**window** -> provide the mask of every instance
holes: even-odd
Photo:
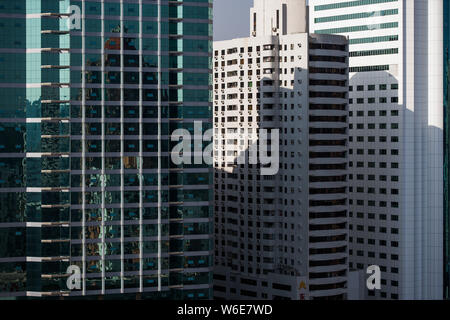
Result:
[[[372,56],[381,55],[398,54],[398,48],[390,48],[388,49],[369,50],[361,51],[350,52],[349,55],[351,57],[355,57]]]

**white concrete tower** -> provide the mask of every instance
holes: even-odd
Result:
[[[308,12],[306,4],[306,0],[254,0],[254,6],[250,10],[250,32],[253,37],[257,37],[267,35],[283,35],[299,33],[304,33],[308,31]]]
[[[443,73],[443,0],[378,0],[374,1],[324,0],[310,0],[310,30],[317,33],[345,35],[349,37],[350,53],[350,124],[350,268],[363,270],[371,265],[380,265],[382,273],[381,291],[366,291],[366,297],[386,299],[443,299],[443,199]]]
[[[246,38],[214,42],[214,104],[215,230],[215,298],[244,299],[345,299],[347,291],[348,255],[347,191],[348,135],[348,44],[346,37],[307,34],[306,6],[304,0],[257,0],[251,12],[252,36]],[[261,155],[260,143],[265,141],[262,129],[279,130],[279,137],[272,139],[269,148],[277,170],[271,174],[263,173],[267,168],[258,157],[256,164],[239,162],[242,156]]]

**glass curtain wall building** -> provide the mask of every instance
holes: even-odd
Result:
[[[167,1],[129,0],[62,1],[58,0],[19,0],[0,2],[0,286],[0,298],[25,297],[123,295],[140,298],[207,299],[212,297],[212,250],[211,169],[207,164],[173,165],[169,152],[175,143],[170,141],[170,134],[179,127],[194,132],[194,121],[202,121],[203,132],[211,127],[211,101],[210,94],[212,35],[212,0]],[[80,271],[81,287],[68,290],[68,266]]]
[[[449,127],[450,121],[449,106],[450,101],[449,90],[450,80],[449,76],[450,58],[450,5],[449,1],[444,1],[444,32],[443,30],[444,38],[444,115],[444,164],[444,217],[445,221],[444,230],[444,275],[445,275],[444,282],[444,297],[449,300],[450,296],[450,236],[449,232],[450,224],[450,202],[449,204],[450,199],[449,195],[450,189],[450,175],[449,170],[450,150],[449,146],[450,138],[450,132]]]

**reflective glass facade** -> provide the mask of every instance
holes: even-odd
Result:
[[[449,92],[450,80],[449,76],[450,66],[450,4],[448,1],[444,1],[444,50],[444,116],[445,114],[444,123],[444,183],[444,217],[445,221],[444,228],[444,274],[445,275],[444,282],[444,297],[449,300],[450,296],[450,236],[449,232],[450,224],[450,198],[449,194],[450,190],[450,174],[449,170],[450,150],[450,130],[449,126],[450,122],[450,112],[449,114],[450,99]]]
[[[0,276],[0,298],[31,296],[42,297],[50,296],[135,295],[142,298],[207,299],[211,297],[212,245],[211,169],[207,164],[174,165],[170,158],[170,151],[177,142],[171,142],[170,134],[179,127],[194,132],[194,121],[202,121],[203,132],[211,128],[211,102],[212,0],[167,1],[129,0],[62,1],[58,0],[17,0],[0,2]],[[66,269],[72,265],[80,267],[82,282],[81,290],[68,290]],[[80,9],[82,14],[79,27],[75,16],[72,25],[67,23],[70,5]]]

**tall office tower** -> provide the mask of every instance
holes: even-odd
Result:
[[[449,195],[450,187],[449,162],[450,160],[450,130],[449,126],[450,122],[450,115],[449,111],[450,101],[450,86],[450,38],[450,4],[448,1],[444,1],[444,7],[443,11],[444,15],[444,32],[443,30],[444,38],[444,221],[445,219],[444,232],[444,298],[450,299],[450,220],[450,193]]]
[[[443,0],[368,0],[346,1],[310,0],[310,28],[319,34],[336,34],[349,36],[350,49],[350,160],[350,268],[364,269],[371,265],[380,265],[382,275],[381,290],[366,291],[366,297],[393,299],[441,299],[443,295],[443,108]]]
[[[177,128],[193,129],[194,119],[202,120],[204,130],[212,126],[210,92],[212,36],[212,1],[187,1],[179,2],[139,0],[101,1],[18,0],[1,2],[0,95],[0,298],[64,296],[75,297],[103,295],[107,297],[168,298],[199,299],[212,297],[212,211],[210,207],[212,168],[203,164],[175,166],[170,160],[170,133]],[[79,289],[76,278],[81,278]]]
[[[214,297],[230,299],[345,299],[347,291],[348,253],[347,246],[347,213],[348,43],[346,37],[308,34],[307,29],[305,0],[256,0],[250,14],[251,37],[214,43],[214,143],[215,191],[215,250]],[[269,159],[264,160],[266,140]],[[264,129],[271,133],[264,136]]]

